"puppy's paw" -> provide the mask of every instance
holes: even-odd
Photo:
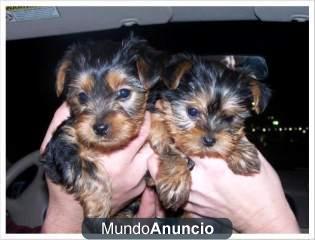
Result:
[[[255,173],[259,173],[260,169],[260,161],[258,157],[257,148],[256,150],[255,146],[250,143],[246,142],[241,142],[234,152],[233,152],[228,160],[228,164],[230,168],[235,174],[246,175],[250,175]]]
[[[62,123],[56,130],[42,155],[41,163],[44,169],[47,176],[54,182],[68,187],[72,186],[75,180],[80,173],[81,168],[80,165],[80,160],[78,154],[78,145],[74,139],[71,126],[67,125],[69,121],[69,119]]]
[[[191,182],[191,177],[187,164],[182,166],[174,166],[174,169],[169,169],[166,171],[160,171],[156,183],[156,188],[159,195],[160,200],[163,206],[168,209],[175,211],[184,205],[188,200],[190,192]]]

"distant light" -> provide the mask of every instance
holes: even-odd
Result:
[[[307,130],[308,130],[308,127],[304,128]]]
[[[253,127],[252,132],[255,132],[257,130],[254,128]]]
[[[289,131],[292,131],[292,128],[290,126]]]
[[[266,132],[266,129],[264,128],[261,130],[264,132]]]
[[[282,128],[279,128],[280,133],[282,130]]]
[[[303,130],[302,133],[305,134],[306,132],[306,130]]]
[[[284,131],[287,131],[287,128],[285,126]]]
[[[302,127],[299,127],[298,130],[301,131],[302,131]]]
[[[273,122],[272,120],[272,124],[275,126],[278,126],[279,125],[279,121],[275,120]]]

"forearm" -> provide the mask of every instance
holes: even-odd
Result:
[[[72,213],[68,211],[63,208],[59,208],[55,206],[49,206],[47,210],[46,217],[43,224],[41,231],[43,233],[77,233],[81,232],[81,227],[83,219],[83,216],[74,216],[73,213]]]
[[[41,229],[42,233],[77,233],[81,232],[81,227],[83,220],[83,210],[79,202],[75,200],[73,195],[67,194],[62,188],[62,187],[54,184],[49,180],[47,178],[47,182],[49,191],[49,199],[48,206],[45,219]]]
[[[239,230],[244,233],[298,233],[300,232],[298,224],[296,219],[289,205],[286,200],[287,199],[283,199],[272,203],[272,205],[261,209],[255,213],[255,215],[250,217],[245,223],[239,226]]]

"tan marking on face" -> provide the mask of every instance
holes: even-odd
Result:
[[[190,107],[194,107],[200,111],[206,113],[207,111],[207,104],[211,96],[201,93],[197,96],[186,102]]]
[[[139,115],[135,116],[131,119],[125,115],[120,113],[114,113],[112,114],[106,118],[106,121],[111,125],[112,141],[117,142],[117,144],[125,145],[126,144],[133,138],[137,135],[142,124],[143,123],[144,113],[139,113]]]
[[[122,86],[126,84],[126,77],[127,77],[124,73],[116,71],[111,71],[106,75],[105,80],[108,84],[112,90],[117,90]]]
[[[233,134],[223,131],[215,133],[216,143],[213,147],[205,147],[202,142],[202,138],[208,133],[194,124],[189,125],[184,131],[177,126],[174,115],[171,109],[170,103],[162,100],[159,104],[162,106],[164,114],[163,117],[163,121],[166,126],[167,131],[170,136],[174,141],[176,146],[187,155],[197,156],[226,157],[235,149],[235,145],[244,134],[243,132],[243,128],[239,129],[240,130]],[[230,109],[230,112],[223,114],[229,114],[233,115],[234,111],[239,111],[239,104],[237,106],[238,108]],[[198,102],[198,97],[194,105],[201,104],[202,101]],[[205,107],[205,105],[202,106]]]
[[[173,138],[177,147],[186,154],[189,155],[197,155],[197,153],[201,152],[202,147],[201,138],[205,135],[204,131],[198,128],[192,128],[184,132],[182,132],[176,133],[177,129],[174,125],[169,125]]]
[[[78,117],[74,127],[75,127],[77,134],[79,142],[80,142],[89,147],[93,147],[95,151],[96,150],[100,152],[109,152],[120,148],[128,144],[138,133],[141,126],[143,122],[144,116],[144,110],[137,115],[132,117],[132,119],[118,112],[115,112],[105,117],[103,121],[110,125],[110,130],[106,136],[98,136],[94,133],[93,128],[95,121],[95,117],[90,115],[82,114]]]
[[[95,134],[93,131],[92,126],[93,126],[95,122],[95,118],[90,115],[81,114],[76,120],[74,127],[75,127],[78,137],[79,141],[85,145],[89,147],[91,143],[95,142]]]
[[[94,87],[94,82],[93,78],[90,74],[86,73],[82,74],[81,74],[79,78],[79,83],[81,88],[84,92],[88,93],[92,91]]]

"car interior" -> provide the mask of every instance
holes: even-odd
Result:
[[[145,39],[155,48],[171,53],[192,53],[200,55],[255,55],[265,57],[270,72],[266,82],[272,91],[272,98],[264,114],[250,118],[246,124],[247,136],[257,147],[279,174],[288,201],[297,219],[302,232],[308,233],[309,225],[309,36],[308,7],[269,7],[265,6],[249,7],[209,7],[61,7],[7,8],[6,31],[6,204],[7,216],[17,225],[32,227],[41,226],[47,209],[48,195],[43,171],[40,165],[39,148],[55,111],[64,100],[58,99],[55,92],[55,72],[57,64],[69,45],[73,43],[108,39],[120,42],[132,34]],[[32,16],[27,15],[32,10]]]

